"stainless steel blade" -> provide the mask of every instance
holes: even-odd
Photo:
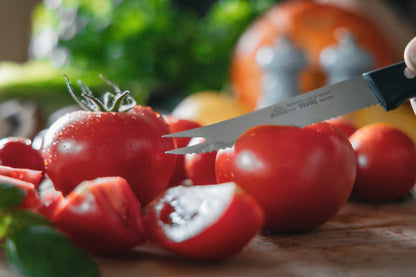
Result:
[[[201,153],[214,151],[232,146],[237,138],[249,128],[258,125],[289,125],[302,127],[355,111],[379,103],[363,76],[359,76],[348,80],[324,87],[302,94],[283,102],[231,119],[210,125],[182,132],[167,135],[164,137],[201,137],[205,139],[203,143],[187,147],[175,149],[165,153],[174,154]]]

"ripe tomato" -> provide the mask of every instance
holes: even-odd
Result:
[[[21,204],[20,203],[19,208],[29,209],[36,208],[39,202],[39,195],[35,187],[32,183],[25,181],[19,178],[15,178],[2,175],[0,175],[0,183],[9,184],[13,186],[15,186],[25,191],[26,195],[23,200]],[[22,170],[24,169],[19,169]]]
[[[366,126],[359,129],[350,137],[350,141],[354,149],[357,159],[357,177],[354,186],[352,196],[358,199],[371,202],[385,203],[396,199],[408,193],[415,183],[416,179],[416,149],[413,141],[406,134],[395,127],[384,123],[378,123]]]
[[[185,171],[189,179],[192,181],[193,185],[205,185],[216,184],[215,166],[215,162],[217,151],[205,153],[198,153],[188,154],[184,156]],[[202,142],[204,138],[192,138],[188,145],[191,146]]]
[[[78,111],[66,114],[52,124],[45,135],[42,149],[45,161],[46,173],[55,185],[56,189],[62,191],[65,196],[72,191],[80,182],[106,176],[121,176],[127,180],[142,205],[145,205],[163,191],[168,184],[174,169],[176,156],[165,154],[165,151],[174,149],[175,145],[172,138],[162,138],[161,136],[170,133],[169,127],[161,115],[155,112],[149,107],[136,106],[127,112],[98,112]]]
[[[171,115],[167,115],[165,119],[169,125],[172,133],[174,133],[191,129],[196,128],[201,126],[200,124],[192,120],[178,119]],[[181,182],[188,178],[187,174],[184,167],[184,155],[180,155],[176,157],[175,171],[174,171],[169,184],[168,187],[179,185],[181,184]],[[174,138],[177,148],[185,147],[192,138]]]
[[[236,184],[231,182],[217,185],[197,186],[184,187],[178,186],[168,189],[165,194],[151,205],[144,219],[146,234],[150,240],[159,244],[172,252],[187,258],[199,260],[217,260],[229,257],[242,249],[258,232],[262,227],[264,216],[260,207],[251,196],[239,188]]]
[[[32,169],[44,172],[44,162],[40,152],[32,148],[31,140],[23,138],[17,137],[7,137],[0,140],[0,164],[16,168],[23,168]]]
[[[255,198],[262,207],[266,216],[265,230],[278,232],[305,231],[316,227],[324,223],[337,213],[349,197],[356,174],[356,163],[353,150],[347,138],[335,127],[327,123],[320,123],[303,128],[288,126],[266,125],[253,127],[245,132],[236,140],[234,148],[218,151],[216,162],[216,174],[218,183],[234,181]]]
[[[141,209],[140,204],[131,189],[128,183],[121,177],[105,177],[89,181],[84,181],[64,199],[56,209],[51,219],[56,224],[57,228],[64,232],[71,239],[80,246],[92,253],[96,255],[105,255],[116,254],[130,249],[144,242],[145,241],[142,223]]]
[[[357,129],[352,122],[347,119],[343,117],[338,117],[325,121],[335,126],[336,127],[343,133],[348,137],[352,135]]]

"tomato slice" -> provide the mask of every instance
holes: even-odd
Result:
[[[180,186],[170,188],[158,201],[152,203],[144,219],[146,233],[149,239],[159,244],[172,252],[187,258],[199,260],[217,260],[226,258],[238,252],[256,235],[263,225],[264,217],[263,212],[253,198],[238,187],[235,183],[231,182],[215,185],[191,186],[190,187]]]
[[[17,168],[1,165],[0,166],[0,175],[1,175],[24,181],[33,184],[36,189],[39,185],[41,181],[43,175],[42,171],[24,168]]]
[[[116,254],[130,249],[145,241],[140,204],[127,182],[122,177],[105,177],[89,181],[84,181],[65,198],[58,206],[52,218],[57,227],[65,233],[76,243],[91,253],[97,255],[107,255]]]

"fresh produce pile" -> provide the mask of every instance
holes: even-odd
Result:
[[[216,152],[178,156],[166,154],[166,150],[197,143],[196,139],[161,137],[165,134],[201,126],[197,122],[157,113],[151,107],[137,106],[129,95],[110,82],[115,92],[107,92],[103,99],[95,98],[90,89],[81,83],[81,98],[67,79],[67,87],[79,104],[88,110],[70,112],[60,117],[48,129],[38,133],[36,146],[27,138],[8,137],[0,140],[0,179],[1,235],[4,239],[9,263],[21,272],[30,276],[73,276],[98,276],[99,272],[91,256],[115,256],[146,244],[157,244],[174,253],[188,259],[203,261],[215,261],[227,258],[239,252],[258,232],[265,231],[275,234],[313,230],[328,221],[349,201],[366,201],[379,204],[391,202],[409,193],[416,180],[416,148],[411,138],[395,127],[385,124],[376,124],[357,129],[342,117],[302,128],[290,126],[264,125],[253,127],[239,137],[233,147]],[[68,270],[67,258],[74,261]],[[45,255],[36,253],[41,248]]]

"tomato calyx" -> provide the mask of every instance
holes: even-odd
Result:
[[[71,83],[68,76],[64,75],[66,81],[66,85],[69,92],[73,99],[85,110],[95,112],[125,112],[129,110],[135,106],[136,102],[133,97],[129,96],[130,92],[126,90],[122,92],[119,87],[110,81],[106,79],[103,75],[100,75],[100,78],[113,88],[115,93],[105,92],[102,100],[94,96],[92,92],[82,81],[78,80],[78,83],[81,88],[81,97],[77,97],[72,88]]]

